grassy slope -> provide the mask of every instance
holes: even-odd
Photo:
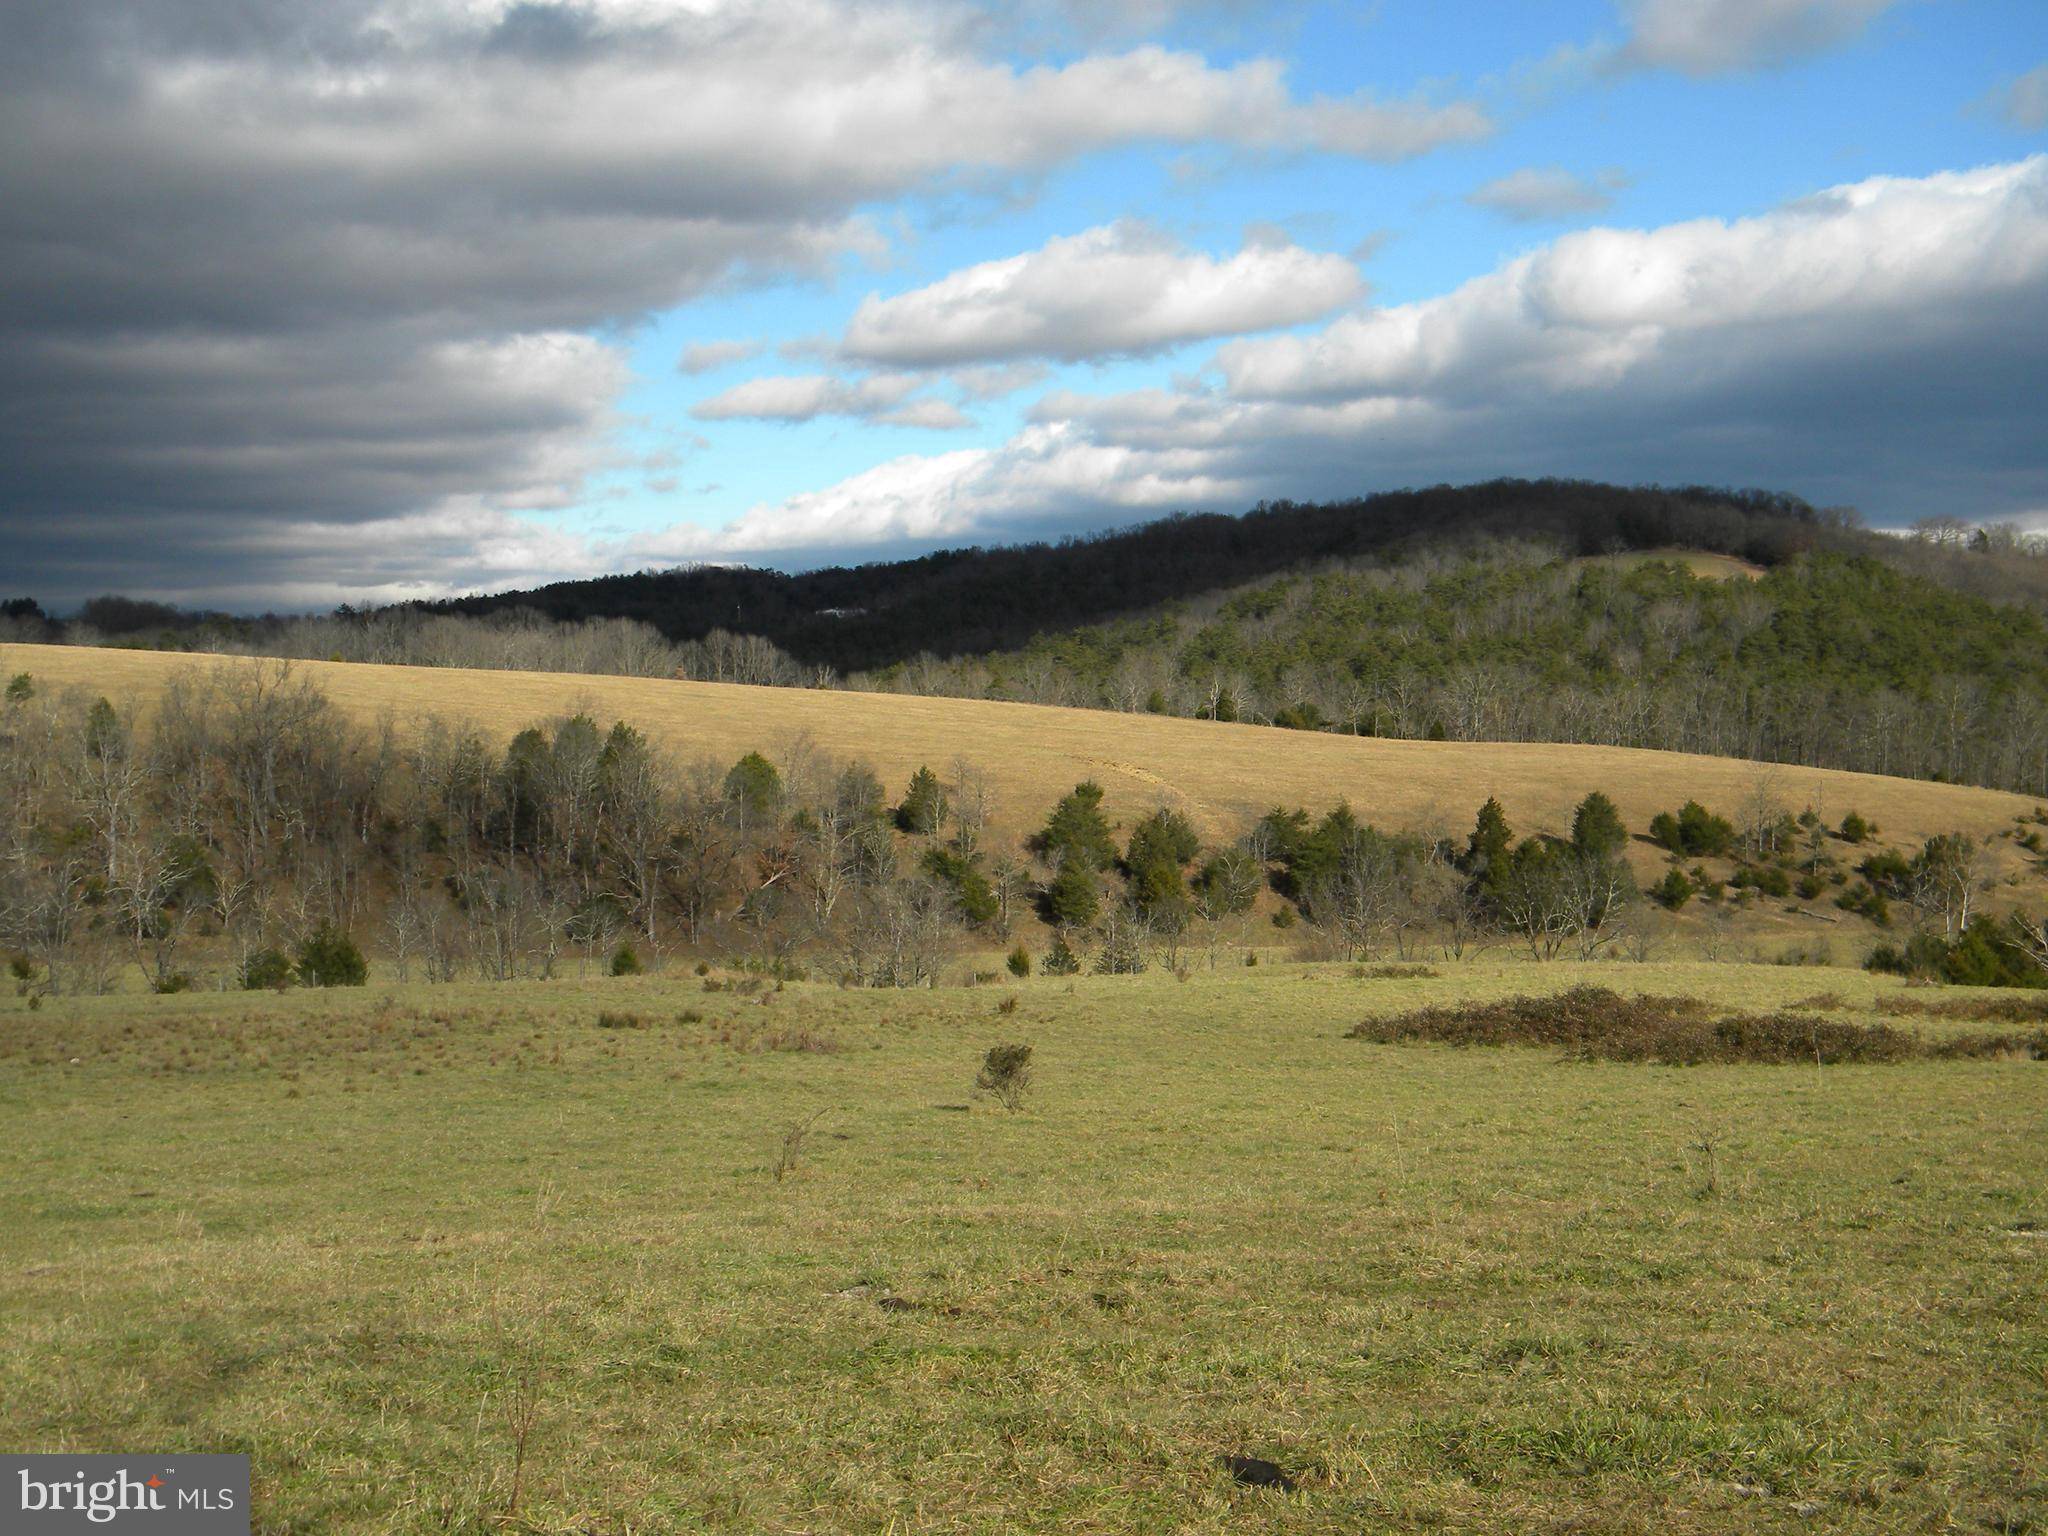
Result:
[[[1418,982],[1353,981],[1341,966],[1024,983],[1007,1018],[993,988],[889,995],[794,985],[767,1005],[679,978],[343,993],[58,1000],[0,1021],[0,1442],[21,1449],[247,1449],[255,1455],[259,1532],[1037,1531],[1143,1532],[2032,1530],[2048,1517],[2048,1066],[2020,1061],[1816,1069],[1564,1065],[1543,1052],[1374,1047],[1340,1038],[1361,1012],[1592,980],[1771,1007],[1822,985],[1866,1003],[1889,984],[1863,975],[1746,967],[1482,964]],[[1035,1043],[1039,1084],[1020,1115],[966,1100],[978,1054],[1001,1037]],[[1271,1455],[1303,1479],[1292,1497],[1232,1489],[1217,1453]],[[507,1391],[524,1380],[537,1403],[516,1519]],[[730,1042],[793,1026],[832,1036],[834,1054],[751,1052]],[[781,1126],[827,1109],[792,1177],[769,1173]],[[635,1012],[650,1028],[599,1029],[599,1008]]]
[[[1703,551],[1666,548],[1619,555],[1586,557],[1583,563],[1625,567],[1632,567],[1651,562],[1672,562],[1682,565],[1695,576],[1707,580],[1724,581],[1739,578],[1752,581],[1761,579],[1765,573],[1764,567],[1738,557]]]
[[[726,764],[750,749],[775,755],[800,735],[836,756],[865,758],[896,791],[921,763],[943,771],[959,756],[985,769],[992,780],[1001,829],[1015,834],[1038,824],[1059,794],[1085,776],[1103,783],[1110,809],[1127,823],[1163,802],[1179,805],[1212,837],[1232,837],[1275,803],[1325,809],[1341,797],[1381,825],[1467,831],[1479,802],[1496,794],[1519,833],[1567,831],[1572,804],[1595,787],[1609,792],[1634,830],[1691,797],[1734,817],[1750,796],[1756,770],[1737,760],[1606,747],[1377,740],[1108,712],[944,698],[777,689],[625,678],[296,662],[356,718],[439,716],[467,719],[502,736],[574,708],[630,722],[682,757],[708,756]],[[2008,793],[1829,770],[1782,768],[1774,774],[1777,798],[1789,809],[1816,802],[1832,823],[1853,807],[1882,826],[1888,842],[1908,843],[1951,829],[1986,835],[2007,830],[2034,802]],[[146,704],[170,676],[211,660],[149,652],[0,645],[0,675],[26,671],[46,681]],[[1639,844],[1636,862],[1644,874],[1662,867],[1656,851]]]

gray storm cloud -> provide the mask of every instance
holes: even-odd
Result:
[[[628,375],[605,330],[687,302],[715,285],[821,272],[880,243],[858,210],[942,183],[1036,175],[1096,149],[1138,141],[1331,151],[1392,160],[1489,130],[1471,105],[1295,98],[1270,60],[1216,68],[1191,53],[1134,46],[1026,68],[984,55],[984,18],[943,4],[855,5],[833,0],[614,0],[557,5],[478,0],[157,0],[0,2],[0,453],[9,467],[0,513],[19,581],[58,599],[114,585],[199,595],[305,589],[308,570],[347,584],[349,565],[321,543],[335,526],[381,523],[380,548],[417,536],[420,577],[451,583],[560,574],[599,562],[593,550],[543,547],[510,514],[570,502],[613,457],[614,410]],[[153,529],[162,564],[124,565],[113,542],[94,561],[78,548],[78,518],[105,532]],[[509,573],[491,565],[492,540],[550,563]],[[484,547],[454,559],[438,529],[460,525]],[[365,556],[357,584],[383,591],[387,575]]]

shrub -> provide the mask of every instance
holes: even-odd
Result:
[[[1840,909],[1861,915],[1880,927],[1889,926],[1890,921],[1888,900],[1882,893],[1863,881],[1859,881],[1836,897],[1835,904]]]
[[[1715,1017],[1715,1010],[1702,999],[1674,996],[1623,997],[1603,987],[1581,986],[1550,996],[1519,996],[1488,1004],[1429,1008],[1387,1018],[1364,1020],[1346,1037],[1384,1043],[1427,1041],[1462,1047],[1548,1044],[1579,1058],[1685,1065],[1746,1062],[1781,1064],[1896,1061],[1936,1052],[1913,1035],[1886,1025],[1856,1025],[1795,1012]]]
[[[1294,927],[1297,921],[1296,909],[1289,905],[1282,905],[1273,912],[1271,918],[1272,925],[1277,928],[1285,930]]]
[[[1011,974],[1020,978],[1028,977],[1032,969],[1031,957],[1026,947],[1020,943],[1011,952],[1007,958],[1006,965]]]
[[[630,944],[622,943],[612,955],[609,964],[609,974],[615,977],[629,976],[642,974],[644,968],[635,951]]]
[[[286,990],[296,982],[296,978],[291,960],[281,951],[275,948],[263,948],[250,955],[241,972],[241,984],[244,990]]]
[[[1904,946],[1880,945],[1865,959],[1866,969],[1923,980],[1936,980],[1956,985],[2038,988],[2048,987],[2048,975],[2031,957],[2012,929],[1990,918],[1978,916],[1952,941],[1931,932],[1915,933]]]
[[[627,1029],[638,1030],[646,1027],[644,1020],[638,1015],[624,1012],[602,1011],[597,1016],[597,1026],[601,1029]]]
[[[1032,1078],[1032,1047],[1025,1044],[1007,1043],[995,1046],[987,1052],[975,1080],[975,1090],[993,1096],[1010,1112],[1020,1109]]]
[[[1839,828],[1839,834],[1842,840],[1853,845],[1862,843],[1870,836],[1873,830],[1869,823],[1858,813],[1853,810],[1844,816]]]
[[[30,673],[24,671],[13,676],[5,689],[5,698],[8,703],[22,703],[32,698],[35,690]]]
[[[1694,893],[1693,882],[1681,871],[1675,868],[1667,872],[1662,880],[1650,888],[1651,897],[1669,910],[1676,911],[1682,908]]]
[[[1810,873],[1800,877],[1796,884],[1797,893],[1804,900],[1810,901],[1819,898],[1828,888],[1828,881],[1821,875]]]
[[[1909,861],[1896,851],[1886,850],[1868,856],[1858,868],[1873,889],[1888,895],[1906,894],[1911,885],[1912,867]]]
[[[949,890],[962,920],[971,926],[983,926],[993,923],[1000,914],[999,903],[972,855],[965,855],[946,848],[935,846],[927,849],[922,861],[922,868],[929,877]]]
[[[1736,871],[1731,882],[1736,888],[1755,890],[1764,895],[1781,898],[1789,895],[1792,887],[1789,873],[1775,865],[1761,866],[1746,866]]]
[[[1046,976],[1071,976],[1077,974],[1080,968],[1079,959],[1063,932],[1056,932],[1041,962],[1040,968]]]
[[[154,978],[150,982],[152,992],[162,995],[175,994],[190,991],[196,989],[196,982],[190,974],[183,972],[173,972],[166,975]]]
[[[1713,814],[1697,801],[1687,801],[1677,814],[1661,813],[1651,821],[1649,831],[1653,840],[1675,855],[1694,856],[1723,856],[1731,851],[1735,842],[1734,826],[1727,819]]]
[[[301,943],[298,950],[297,969],[299,980],[304,984],[317,987],[360,986],[366,983],[368,976],[367,964],[360,950],[348,934],[330,925],[324,925]]]

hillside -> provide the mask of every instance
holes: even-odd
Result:
[[[1594,788],[1610,794],[1633,831],[1690,798],[1733,815],[1757,793],[1758,769],[1746,761],[1677,753],[1563,744],[1415,741],[1276,731],[1248,725],[988,701],[594,676],[305,662],[293,663],[351,717],[366,724],[387,716],[402,727],[429,715],[472,722],[501,738],[572,710],[630,723],[677,757],[728,763],[754,749],[777,758],[801,738],[834,757],[864,759],[895,792],[921,764],[943,770],[962,757],[986,773],[996,798],[996,829],[1015,838],[1038,823],[1061,792],[1084,778],[1102,783],[1107,810],[1127,824],[1164,803],[1184,810],[1208,839],[1233,838],[1275,804],[1325,809],[1341,799],[1381,826],[1464,832],[1481,801],[1498,796],[1518,833],[1565,832],[1574,802]],[[2004,792],[1831,770],[1778,768],[1769,772],[1770,793],[1788,811],[1814,804],[1831,823],[1853,808],[1882,827],[1886,844],[1902,846],[1954,829],[1984,838],[2007,832],[2036,802]],[[0,672],[29,672],[40,684],[96,692],[144,711],[170,678],[195,667],[263,665],[247,659],[0,644]],[[1662,868],[1662,854],[1638,840],[1632,856],[1640,874]],[[2002,843],[2005,874],[2021,869],[2017,851]]]
[[[1262,506],[1240,517],[1182,517],[1063,543],[943,552],[912,561],[794,574],[736,568],[640,573],[432,604],[280,620],[192,614],[120,598],[97,599],[65,627],[44,620],[31,602],[0,604],[0,638],[444,667],[602,674],[861,690],[1112,709],[1387,737],[1602,744],[1929,778],[2048,796],[2048,555],[2012,530],[1898,539],[1855,530],[1851,519],[1764,494],[1508,481],[1327,504]]]
[[[1045,543],[943,550],[914,558],[790,573],[739,566],[708,566],[621,574],[378,610],[386,621],[449,616],[538,616],[558,623],[620,618],[645,623],[670,642],[691,642],[721,630],[766,639],[803,666],[846,672],[888,666],[922,654],[961,656],[1021,646],[1034,637],[1190,599],[1278,573],[1335,562],[1401,558],[1423,549],[1533,540],[1578,557],[1673,548],[1770,565],[1815,548],[1866,549],[1884,543],[1792,497],[1762,491],[1616,486],[1588,482],[1499,480],[1475,485],[1388,492],[1339,502],[1262,504],[1241,515],[1187,515]],[[182,612],[160,604],[109,596],[87,604],[81,618],[95,632],[172,648],[229,649],[272,642],[289,621]],[[27,599],[0,606],[0,617],[41,614]]]

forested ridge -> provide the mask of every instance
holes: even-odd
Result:
[[[114,597],[93,602],[69,625],[50,624],[31,603],[10,603],[0,636],[419,664],[598,672],[1000,698],[1405,737],[1557,741],[1662,748],[1944,779],[2048,795],[2048,553],[2018,531],[1933,518],[1904,538],[1858,529],[1854,517],[1769,492],[1617,487],[1572,481],[1503,481],[1384,494],[1345,503],[1263,505],[1240,517],[1186,516],[1063,543],[940,552],[914,560],[795,574],[725,567],[642,573],[427,604],[290,619],[197,615]],[[1755,580],[1718,580],[1687,568],[1695,553],[1746,561]]]

